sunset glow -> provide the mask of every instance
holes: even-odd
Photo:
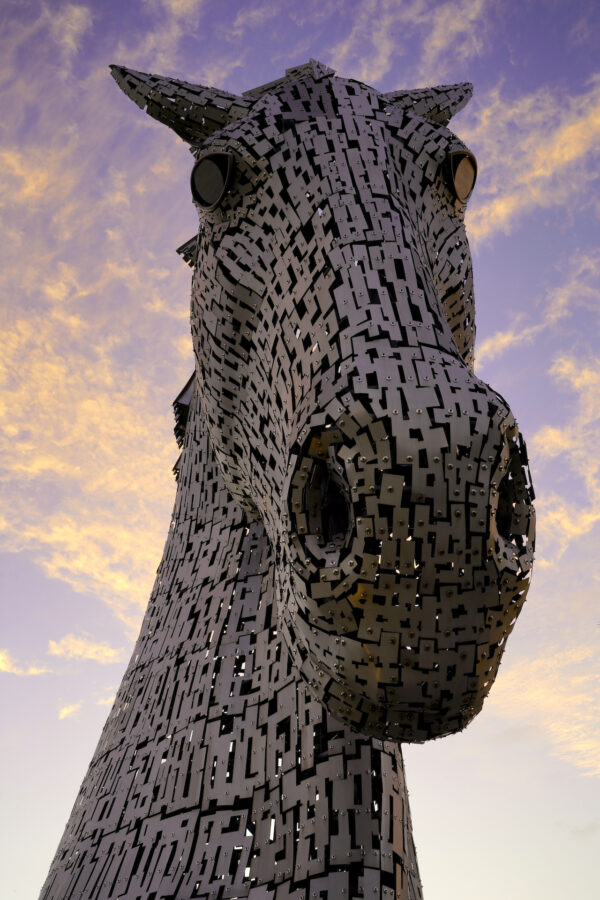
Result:
[[[476,371],[509,398],[528,446],[537,499],[538,556],[531,590],[483,713],[462,734],[405,749],[415,840],[427,900],[591,900],[598,895],[597,842],[600,835],[600,612],[600,393],[599,294],[600,12],[589,0],[519,3],[514,0],[305,0],[298,4],[275,0],[133,0],[129,3],[12,0],[3,6],[0,69],[4,100],[0,144],[2,337],[0,411],[1,480],[0,557],[3,788],[2,897],[24,900],[37,897],[133,646],[167,535],[175,489],[172,467],[177,457],[171,403],[194,369],[189,317],[190,270],[174,251],[198,229],[189,189],[192,159],[185,143],[135,108],[109,77],[110,62],[242,93],[313,57],[382,91],[469,80],[475,85],[474,98],[451,126],[478,158],[478,180],[467,216],[477,307]]]

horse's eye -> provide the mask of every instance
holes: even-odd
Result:
[[[447,179],[451,188],[460,202],[466,202],[471,194],[475,185],[477,170],[477,164],[474,156],[470,153],[466,151],[456,151],[448,154],[447,161]]]
[[[233,163],[231,154],[225,153],[215,153],[203,157],[197,162],[192,171],[191,180],[191,189],[194,200],[205,209],[210,209],[214,207],[220,202],[227,190],[232,177]]]

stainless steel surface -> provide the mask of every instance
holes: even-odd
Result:
[[[171,530],[138,642],[41,895],[43,900],[241,898],[421,897],[399,741],[424,741],[460,730],[478,713],[496,675],[504,645],[526,596],[533,556],[534,516],[525,448],[509,406],[473,373],[474,319],[471,260],[463,220],[475,160],[446,125],[471,96],[470,84],[383,94],[313,61],[241,96],[113,66],[114,79],[136,103],[188,141],[197,160],[218,159],[226,189],[210,185],[211,165],[203,167],[199,232],[179,250],[193,269],[191,322],[196,358],[196,372],[175,402],[176,434],[182,446]],[[454,187],[463,158],[472,166]]]

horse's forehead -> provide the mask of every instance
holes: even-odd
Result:
[[[275,90],[261,96],[252,109],[267,114],[277,115],[298,122],[316,118],[326,118],[334,121],[344,117],[373,117],[377,115],[384,117],[385,100],[377,90],[359,82],[332,76],[320,79],[307,76],[297,80],[285,82],[277,86]]]
[[[405,145],[414,154],[410,146],[417,132],[421,150],[434,152],[442,145],[450,143],[462,145],[456,135],[445,126],[410,111],[389,109],[385,96],[369,86],[357,81],[332,76],[318,81],[309,77],[278,85],[275,90],[263,93],[244,117],[233,122],[211,137],[210,142],[241,137],[255,146],[260,155],[267,156],[275,138],[278,145],[281,137],[294,125],[296,138],[308,138],[316,132],[327,132],[330,138],[338,138],[345,145],[353,135],[369,136],[370,144],[392,142],[400,148]],[[269,126],[276,130],[270,132]]]

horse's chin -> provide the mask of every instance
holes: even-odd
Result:
[[[340,563],[338,576],[331,580],[315,578],[304,544],[296,534],[288,534],[288,548],[278,565],[278,619],[295,668],[315,696],[331,714],[358,731],[374,737],[405,742],[419,742],[462,731],[480,711],[496,677],[508,633],[525,598],[529,582],[528,571],[508,572],[488,557],[471,574],[471,583],[456,583],[443,602],[435,583],[427,584],[431,594],[422,590],[433,562],[423,564],[421,575],[398,577],[392,592],[384,574],[370,584],[351,571],[344,577],[344,561]],[[458,609],[463,620],[459,627],[452,627]]]
[[[350,635],[346,627],[328,627],[323,618],[313,617],[296,573],[289,574],[281,580],[282,585],[287,582],[287,590],[278,592],[280,626],[295,668],[314,695],[333,716],[359,732],[377,738],[406,742],[423,741],[461,730],[481,708],[477,690],[464,690],[459,703],[454,695],[449,697],[435,670],[427,673],[411,669],[411,663],[401,664],[406,640],[399,622],[396,630],[392,627],[380,635],[377,645],[365,639],[358,628]],[[471,681],[470,687],[475,688],[475,681]]]

